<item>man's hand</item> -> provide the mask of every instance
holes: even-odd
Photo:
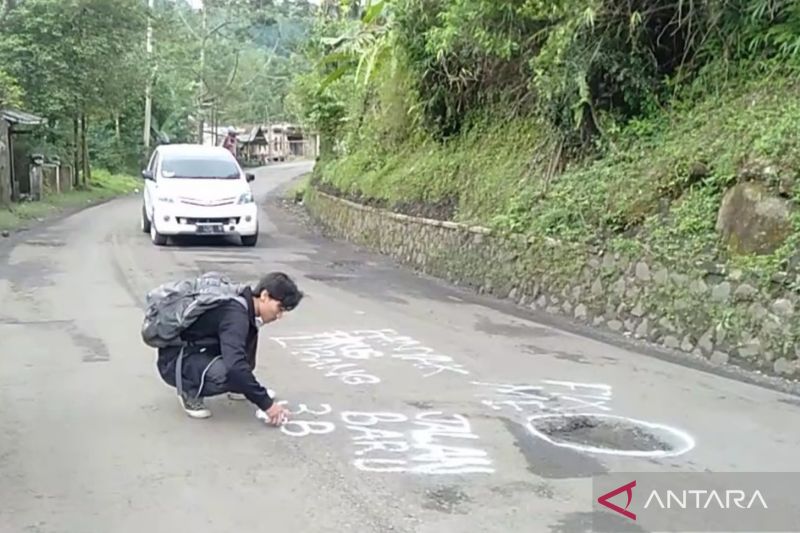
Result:
[[[268,422],[273,425],[279,426],[286,422],[290,413],[288,409],[282,405],[277,403],[273,403],[273,405],[265,412],[268,418]]]

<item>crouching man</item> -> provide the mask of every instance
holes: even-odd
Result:
[[[288,410],[273,401],[274,393],[262,385],[254,375],[259,328],[282,317],[284,313],[296,308],[303,296],[293,281],[284,273],[275,272],[266,275],[252,288],[244,285],[233,298],[221,299],[205,309],[180,333],[181,345],[158,347],[157,368],[162,379],[177,390],[182,407],[191,418],[206,418],[212,415],[202,398],[226,394],[235,399],[247,399],[263,411],[271,424],[279,425],[287,420]],[[189,304],[182,309],[192,309]]]

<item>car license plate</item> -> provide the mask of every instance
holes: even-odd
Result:
[[[202,224],[197,226],[197,233],[207,234],[211,234],[222,233],[224,232],[222,224]]]

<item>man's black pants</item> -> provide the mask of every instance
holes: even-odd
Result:
[[[221,356],[209,349],[186,346],[181,357],[181,348],[177,347],[162,348],[158,350],[158,357],[157,366],[162,379],[169,385],[180,389],[190,397],[208,397],[236,391],[231,388],[227,380],[227,369]]]

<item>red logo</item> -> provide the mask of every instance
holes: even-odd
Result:
[[[635,521],[637,515],[627,510],[632,500],[632,488],[636,486],[636,481],[632,481],[609,492],[600,496],[597,501],[602,505],[626,517]],[[607,500],[623,492],[627,493],[628,500],[624,509]]]

